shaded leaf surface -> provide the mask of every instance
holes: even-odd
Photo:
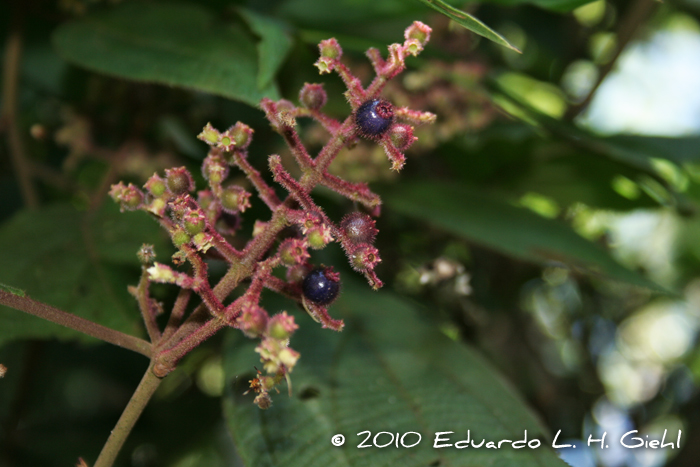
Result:
[[[563,263],[589,273],[600,274],[633,284],[661,291],[659,286],[633,271],[629,270],[618,263],[605,251],[578,235],[568,226],[560,222],[542,217],[526,209],[518,208],[462,186],[431,182],[404,183],[385,194],[385,202],[392,208],[407,215],[426,221],[432,225],[519,259],[543,263],[554,261]]]
[[[182,87],[216,94],[256,106],[263,97],[278,98],[278,91],[270,81],[262,88],[258,87],[258,60],[254,41],[246,32],[223,23],[207,10],[194,4],[178,3],[139,3],[123,4],[62,25],[53,34],[53,43],[63,57],[80,66],[96,71],[123,78]]]
[[[138,268],[137,251],[144,242],[155,243],[158,256],[166,254],[171,250],[164,241],[158,225],[142,213],[122,213],[110,202],[89,225],[85,223],[84,214],[67,205],[53,205],[34,211],[23,211],[11,218],[0,229],[0,281],[23,289],[28,296],[108,327],[134,335],[142,334],[141,319],[134,299],[128,293],[125,287],[139,278],[133,274]],[[6,307],[0,307],[0,342],[23,338],[89,338],[78,332]]]
[[[262,89],[271,84],[272,80],[283,63],[292,46],[292,39],[286,31],[284,25],[273,19],[259,14],[251,10],[243,9],[238,10],[256,35],[260,36],[260,41],[257,46],[259,62],[259,68],[257,80],[259,89]]]
[[[420,317],[413,307],[386,291],[372,292],[367,286],[344,278],[344,291],[337,303],[331,307],[331,314],[345,319],[346,329],[340,333],[325,330],[305,316],[297,317],[301,329],[291,338],[291,346],[301,352],[301,359],[291,375],[295,392],[291,398],[284,394],[276,395],[272,408],[263,412],[252,404],[253,395],[242,396],[254,364],[260,365],[250,341],[233,332],[225,350],[225,370],[229,383],[224,402],[225,414],[238,451],[247,466],[340,466],[401,465],[407,467],[432,465],[469,467],[496,465],[506,467],[565,466],[548,447],[543,429],[518,396],[476,352],[449,339]],[[522,439],[526,429],[529,439],[540,437],[542,448],[516,450],[505,446],[500,450],[484,449],[433,449],[432,444],[436,432],[453,430],[452,441],[466,439],[468,429],[472,438],[492,440]],[[421,434],[423,440],[415,448],[357,449],[364,437],[356,434],[366,430],[399,433],[413,431]],[[347,440],[342,447],[331,446],[331,436],[342,433]],[[418,440],[414,434],[404,438],[408,445]],[[386,443],[390,436],[384,433],[377,443]]]

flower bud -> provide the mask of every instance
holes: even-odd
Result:
[[[245,212],[245,210],[251,206],[249,199],[251,194],[239,186],[235,185],[229,185],[223,189],[220,200],[223,210],[228,213]]]
[[[203,128],[203,131],[196,137],[203,141],[211,146],[216,146],[219,141],[221,137],[220,132],[213,127],[210,122]]]
[[[322,84],[315,84],[305,83],[300,92],[299,99],[304,107],[313,110],[317,110],[321,108],[326,104],[327,96]]]
[[[202,213],[197,210],[189,210],[184,214],[183,219],[183,224],[185,229],[189,234],[194,235],[199,233],[203,231],[206,225],[206,217]]]
[[[187,243],[191,241],[191,237],[182,229],[179,228],[170,234],[174,245],[178,248]]]
[[[404,43],[404,48],[409,55],[416,56],[424,49],[420,42],[416,39],[407,39]]]
[[[315,249],[320,249],[324,248],[327,244],[333,240],[330,228],[324,224],[320,224],[309,229],[307,229],[306,236],[306,240],[310,248]]]
[[[278,354],[278,358],[280,362],[285,368],[287,372],[291,371],[297,362],[300,356],[298,352],[288,347],[284,347]]]
[[[145,265],[151,264],[154,260],[156,256],[153,245],[147,244],[143,244],[137,253],[137,256],[140,262]]]
[[[135,210],[141,207],[144,200],[144,193],[132,184],[125,186],[121,181],[117,184],[112,185],[109,193],[116,203],[118,202],[122,211],[127,210]]]
[[[335,38],[331,38],[326,40],[322,40],[319,44],[320,56],[323,58],[336,59],[340,59],[342,55],[342,50],[338,42]]]
[[[368,244],[359,245],[353,250],[349,254],[351,265],[355,270],[360,271],[373,270],[378,263],[381,262],[377,248]]]
[[[166,169],[166,175],[167,185],[171,192],[177,195],[192,192],[195,187],[192,177],[188,170],[184,167],[180,167],[178,168]]]
[[[238,149],[244,149],[248,147],[252,139],[253,130],[247,125],[238,121],[236,124],[227,130],[227,134],[228,133]]]
[[[202,168],[202,172],[205,178],[209,181],[211,185],[218,185],[228,176],[229,170],[228,164],[217,154],[210,153],[204,160]]]
[[[270,408],[272,404],[272,402],[271,398],[267,392],[264,392],[259,394],[255,397],[254,402],[260,409],[266,410]]]
[[[244,306],[240,316],[236,320],[236,326],[248,337],[253,338],[261,336],[267,327],[269,318],[265,310],[254,304]]]
[[[408,27],[405,31],[404,36],[407,41],[413,39],[417,41],[421,47],[424,47],[430,39],[431,29],[430,27],[419,21],[414,21],[412,25]]]
[[[213,236],[205,232],[200,232],[192,237],[192,242],[199,252],[206,253],[211,246],[212,248],[212,244]]]
[[[286,239],[279,245],[279,252],[282,263],[288,266],[292,266],[296,264],[303,263],[310,258],[306,244],[303,240],[297,239]]]
[[[340,227],[341,230],[346,239],[355,244],[362,243],[371,243],[373,242],[378,231],[375,225],[376,221],[367,214],[360,212],[353,212],[348,214],[341,220]]]
[[[275,339],[284,340],[288,339],[299,326],[294,321],[294,317],[287,315],[286,311],[283,312],[272,317],[267,324],[267,335]]]
[[[319,70],[319,74],[326,74],[331,72],[334,68],[334,60],[330,58],[326,57],[320,57],[314,64]]]
[[[166,190],[166,186],[165,181],[161,177],[154,173],[154,175],[150,177],[144,186],[144,188],[150,192],[154,197],[159,198],[164,194]]]
[[[413,136],[413,127],[409,125],[405,124],[396,124],[391,127],[389,136],[393,146],[400,151],[405,151],[417,138]]]

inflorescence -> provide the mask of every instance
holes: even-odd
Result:
[[[421,52],[430,37],[430,27],[415,21],[406,31],[404,44],[391,44],[386,61],[374,47],[366,52],[377,75],[366,89],[341,61],[342,49],[334,38],[319,43],[320,57],[315,64],[322,75],[335,70],[347,87],[345,96],[354,112],[341,122],[321,112],[328,98],[321,84],[305,84],[299,95],[300,107],[287,100],[263,99],[260,105],[275,131],[283,137],[302,174],[297,180],[283,166],[279,155],[269,155],[268,164],[274,180],[290,194],[282,201],[275,191],[249,162],[247,149],[251,142],[254,130],[240,122],[223,132],[207,124],[198,137],[211,147],[201,167],[209,188],[196,192],[192,176],[184,166],[166,170],[165,177],[154,174],[141,189],[121,183],[112,186],[110,194],[125,210],[144,210],[153,216],[168,232],[177,250],[172,259],[175,267],[189,261],[192,269],[189,273],[153,261],[155,254],[145,246],[139,255],[144,265],[141,283],[132,291],[137,298],[157,354],[154,370],[161,377],[173,370],[182,357],[221,328],[228,326],[240,329],[247,336],[261,340],[257,349],[267,375],[260,373],[250,384],[257,395],[255,401],[262,409],[270,406],[269,391],[290,374],[300,355],[289,346],[289,339],[297,327],[293,317],[283,311],[271,317],[259,304],[263,287],[297,300],[322,327],[340,331],[344,323],[328,315],[328,308],[340,291],[340,276],[331,267],[315,266],[310,263],[309,249],[320,249],[334,241],[340,243],[354,269],[363,274],[373,289],[383,286],[374,269],[381,259],[373,243],[377,232],[373,216],[379,216],[381,199],[363,183],[351,183],[329,173],[328,168],[341,149],[353,145],[359,136],[374,141],[382,146],[397,172],[405,163],[404,151],[414,142],[413,125],[434,122],[434,114],[396,106],[379,96],[387,82],[405,69],[405,57]],[[227,239],[237,234],[241,214],[249,208],[251,193],[227,180],[232,166],[240,169],[272,212],[269,221],[256,221],[252,237],[242,249],[235,248]],[[336,225],[311,198],[311,190],[322,185],[363,206],[367,213],[359,211],[348,214]],[[165,329],[161,332],[155,324],[155,315],[161,311],[148,294],[150,282],[177,284],[181,289]],[[330,135],[328,142],[314,158],[307,150],[296,131],[296,119],[305,117],[315,119]],[[228,272],[215,286],[210,284],[204,255],[228,262]],[[250,281],[246,291],[226,306],[223,302],[242,281]],[[185,319],[185,310],[193,291],[203,302]],[[297,236],[281,239],[283,229],[296,225]],[[274,276],[273,269],[287,267],[286,281]]]

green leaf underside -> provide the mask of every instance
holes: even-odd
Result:
[[[292,39],[281,23],[273,19],[259,14],[251,10],[240,8],[239,12],[255,34],[259,36],[261,40],[257,45],[259,64],[260,65],[257,80],[259,89],[263,89],[271,83],[274,77],[284,62],[292,46]]]
[[[406,467],[434,465],[472,467],[491,465],[507,467],[561,467],[565,465],[550,448],[544,430],[519,397],[475,351],[451,340],[423,320],[413,307],[386,291],[373,292],[365,285],[344,277],[344,290],[339,300],[330,309],[331,314],[346,321],[346,329],[340,333],[324,329],[304,315],[296,316],[300,328],[289,344],[302,355],[291,376],[294,390],[291,399],[286,393],[274,394],[273,407],[263,412],[252,403],[253,394],[243,395],[254,365],[260,366],[251,341],[233,333],[225,351],[225,370],[229,383],[224,402],[224,412],[238,452],[246,465],[260,467],[270,466],[301,467],[400,465]],[[433,449],[435,432],[452,431],[451,443],[466,439],[468,429],[473,440],[521,440],[526,429],[528,439],[539,438],[543,443],[539,449],[514,449],[505,443],[501,449]],[[382,431],[394,433],[416,432],[422,435],[421,443],[414,448],[357,449],[364,437],[356,434],[368,430],[374,435]],[[333,447],[330,437],[343,433],[346,441],[342,447]],[[404,438],[407,445],[418,440],[414,434]],[[390,436],[384,433],[377,442],[386,443]]]
[[[494,199],[463,186],[431,182],[401,183],[384,195],[387,206],[404,214],[426,221],[435,226],[515,258],[544,264],[556,262],[596,275],[601,275],[658,291],[665,291],[661,287],[637,273],[622,266],[605,251],[577,234],[567,225],[558,221],[542,217],[531,211]]]
[[[73,63],[91,70],[131,80],[164,84],[216,94],[256,106],[262,97],[278,98],[278,92],[272,81],[260,90],[258,84],[258,59],[254,40],[244,31],[226,25],[204,8],[192,4],[178,3],[125,3],[62,25],[53,34],[53,44],[62,56]]]
[[[471,15],[451,6],[441,0],[419,0],[420,2],[441,13],[467,29],[500,45],[507,47],[519,53],[522,52],[512,45],[502,36]]]
[[[160,255],[167,255],[171,248],[164,242],[158,225],[142,213],[120,213],[113,203],[108,204],[89,225],[85,225],[84,214],[64,204],[47,206],[35,211],[21,211],[0,228],[0,281],[20,287],[32,298],[114,329],[134,335],[143,334],[139,313],[135,301],[126,290],[128,283],[139,279],[127,270],[130,265],[135,271],[139,264],[135,254],[143,242],[156,243],[156,252]],[[31,338],[91,339],[78,332],[7,307],[0,306],[0,344],[14,339]]]

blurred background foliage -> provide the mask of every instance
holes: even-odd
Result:
[[[320,330],[293,305],[269,299],[269,306],[291,309],[300,323],[302,357],[291,400],[281,393],[270,411],[262,413],[242,394],[257,362],[249,343],[232,333],[216,337],[188,357],[164,383],[125,447],[119,466],[322,465],[401,462],[411,465],[473,465],[495,456],[505,465],[564,465],[551,455],[447,453],[367,450],[359,458],[354,433],[364,430],[419,431],[431,443],[430,431],[477,431],[496,440],[542,422],[541,439],[556,432],[580,448],[559,452],[565,462],[577,467],[696,466],[700,441],[700,346],[700,220],[700,3],[696,0],[496,0],[479,3],[450,2],[493,28],[485,30],[468,18],[463,24],[522,53],[472,33],[422,2],[403,0],[298,0],[163,2],[128,0],[12,0],[0,3],[0,35],[4,41],[0,167],[0,282],[25,289],[32,297],[127,332],[143,335],[135,305],[125,288],[139,277],[135,252],[142,242],[155,243],[162,262],[174,251],[165,237],[142,214],[119,214],[105,193],[119,179],[141,184],[155,171],[184,164],[196,174],[207,149],[194,138],[208,121],[223,129],[240,120],[256,129],[250,160],[263,171],[267,154],[290,156],[255,104],[264,96],[294,100],[303,82],[323,82],[329,95],[328,113],[343,119],[349,111],[337,76],[319,76],[314,66],[318,41],[334,35],[344,48],[346,62],[366,81],[372,74],[363,50],[401,40],[404,27],[418,19],[434,28],[430,45],[384,93],[394,103],[437,113],[436,125],[420,128],[402,174],[392,173],[382,150],[364,142],[339,157],[330,170],[352,180],[367,180],[385,199],[377,244],[384,260],[376,270],[388,286],[374,296],[345,269],[341,249],[330,247],[314,256],[314,261],[335,265],[348,278],[342,301],[330,310],[350,323],[343,338]],[[9,371],[0,382],[0,466],[73,465],[78,454],[93,460],[147,365],[142,358],[2,307],[0,311],[0,361]],[[683,450],[580,449],[590,434],[615,439],[632,428],[651,436],[683,430]],[[344,458],[331,458],[329,418],[347,430]],[[316,194],[333,220],[354,208],[326,190]],[[327,137],[319,127],[301,121],[303,141],[315,152]],[[259,201],[245,216],[238,243],[250,234],[254,220],[270,215]],[[159,287],[153,293],[168,306],[174,299],[174,289]],[[291,433],[316,449],[300,451]],[[212,274],[223,274],[223,265],[211,261]],[[495,421],[499,405],[513,409]],[[365,406],[376,418],[362,418]]]

